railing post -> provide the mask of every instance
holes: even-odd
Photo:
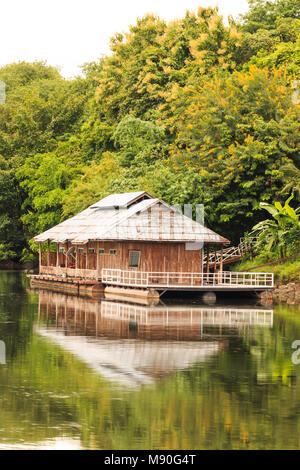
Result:
[[[111,284],[120,284],[136,286],[138,285],[148,287],[153,284],[153,275],[157,280],[154,285],[160,284],[168,287],[173,283],[180,285],[187,285],[194,286],[199,282],[201,286],[205,282],[211,286],[219,285],[236,286],[250,286],[263,288],[274,286],[274,273],[268,273],[232,272],[227,271],[215,273],[208,273],[204,272],[200,273],[157,272],[137,271],[123,271],[119,269],[102,268],[101,273],[102,281]]]

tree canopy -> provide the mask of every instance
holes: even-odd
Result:
[[[137,20],[127,33],[115,35],[111,40],[111,55],[82,67],[82,76],[67,80],[62,77],[57,69],[42,62],[29,63],[19,62],[0,68],[0,79],[6,84],[6,102],[0,105],[0,259],[24,259],[33,248],[32,236],[58,223],[111,192],[146,190],[172,204],[205,203],[206,223],[233,241],[263,219],[260,202],[284,201],[293,193],[292,206],[299,206],[299,139],[300,107],[292,100],[293,84],[300,79],[300,0],[250,0],[248,13],[236,19],[224,20],[216,8],[199,8],[197,12],[187,12],[184,17],[168,23],[151,14]]]

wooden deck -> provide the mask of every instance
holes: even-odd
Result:
[[[103,268],[100,277],[97,277],[97,272],[88,278],[83,277],[83,273],[77,273],[72,269],[70,273],[74,276],[67,276],[66,269],[61,268],[62,273],[54,274],[27,275],[32,279],[32,285],[38,282],[49,283],[49,288],[53,285],[74,285],[78,291],[84,287],[92,286],[97,286],[103,288],[111,286],[127,289],[144,289],[161,292],[169,290],[188,291],[221,291],[225,292],[236,291],[262,291],[274,288],[274,279],[272,273],[248,272],[233,272],[227,271],[212,273],[170,272],[152,272],[132,270],[111,269]]]
[[[216,291],[259,291],[274,288],[274,279],[272,273],[233,272],[205,273],[164,272],[148,272],[129,270],[126,271],[118,269],[102,269],[102,273],[101,280],[103,284],[108,285],[122,286],[123,287],[146,288],[158,290],[184,290],[205,291],[209,290]]]

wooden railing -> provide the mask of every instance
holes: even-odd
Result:
[[[225,264],[231,262],[235,262],[237,261],[254,246],[258,239],[258,235],[257,237],[240,238],[240,243],[236,246],[231,246],[227,248],[223,249],[223,251],[219,250],[215,252],[213,251],[209,253],[209,264],[213,264],[220,265],[221,261]],[[203,260],[206,265],[207,262],[207,254],[204,254]]]
[[[223,326],[236,326],[247,325],[251,326],[256,325],[273,326],[273,310],[268,310],[256,308],[248,309],[250,308],[218,307],[202,307],[174,306],[153,307],[106,301],[101,301],[101,317],[129,321],[134,321],[146,325],[168,326],[207,325],[214,326],[218,325]]]
[[[50,276],[62,278],[72,278],[89,279],[93,279],[98,280],[98,271],[93,269],[86,269],[72,268],[52,266],[40,266],[40,274]]]
[[[274,284],[273,273],[231,272],[227,271],[208,274],[204,273],[160,272],[128,271],[117,269],[108,269],[106,268],[102,270],[102,282],[106,284],[124,286],[152,288],[201,287],[230,287],[228,288],[250,287],[262,289],[263,288],[273,288]]]

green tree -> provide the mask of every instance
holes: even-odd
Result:
[[[261,70],[253,65],[248,72],[236,72],[231,75],[217,75],[213,81],[178,94],[177,118],[178,134],[170,152],[175,166],[184,171],[187,167],[197,169],[202,177],[203,183],[207,189],[204,201],[209,208],[209,221],[230,237],[230,231],[237,234],[242,230],[247,231],[247,227],[259,216],[254,212],[262,198],[267,201],[279,195],[283,187],[281,166],[289,162],[299,167],[299,108],[291,102],[291,91],[284,71]],[[185,102],[189,103],[183,112],[182,107]],[[232,222],[228,230],[228,221]]]
[[[124,166],[138,165],[142,163],[149,163],[167,156],[167,146],[168,142],[165,135],[164,129],[156,125],[150,121],[144,121],[138,118],[128,115],[120,121],[112,137],[116,146],[119,150],[121,164]]]
[[[244,30],[251,33],[255,33],[259,30],[272,30],[276,28],[276,20],[279,18],[291,18],[300,19],[300,0],[277,0],[273,1],[267,0],[248,0],[249,6],[248,12],[241,16],[242,24]]]
[[[25,234],[23,231],[23,226],[20,219],[22,214],[21,210],[22,194],[22,190],[18,186],[15,171],[15,165],[13,161],[6,161],[0,154],[0,260],[17,259],[25,242]]]
[[[89,92],[88,87],[80,87],[81,79],[70,81],[64,80],[56,69],[40,62],[32,63],[21,62],[0,68],[0,79],[6,83],[6,102],[0,105],[0,146],[1,164],[0,185],[1,189],[0,202],[0,229],[1,257],[20,258],[22,251],[36,229],[57,222],[58,218],[44,213],[59,202],[52,202],[55,198],[53,192],[49,194],[47,178],[42,178],[40,173],[32,174],[37,168],[37,162],[44,161],[44,168],[45,174],[49,171],[49,179],[51,174],[51,170],[56,164],[56,156],[55,152],[61,142],[71,140],[67,145],[70,150],[74,144],[72,135],[75,131],[80,129],[80,122]],[[60,196],[61,183],[56,173],[52,184],[58,183],[56,201]],[[42,191],[50,201],[44,202],[44,208],[41,202],[37,203]],[[43,211],[36,217],[36,211]],[[45,151],[45,158],[40,156]],[[72,161],[71,168],[76,167]],[[25,182],[26,174],[29,179]]]
[[[58,152],[49,152],[46,154],[38,154],[33,157],[28,157],[24,163],[17,171],[17,177],[20,185],[27,196],[23,202],[21,219],[30,234],[37,234],[61,222],[63,201],[65,194],[75,178],[80,174],[83,165],[79,158],[75,156],[76,150],[76,144],[72,148],[69,143],[60,143]]]
[[[291,83],[299,77],[300,51],[299,0],[249,1],[249,11],[236,21],[231,18],[226,25],[216,8],[199,8],[197,12],[187,12],[184,17],[168,23],[151,14],[137,20],[127,34],[116,34],[111,41],[111,55],[82,66],[83,76],[68,80],[62,78],[57,69],[42,62],[10,64],[0,69],[0,80],[5,81],[7,92],[6,104],[0,104],[0,147],[1,163],[0,186],[0,242],[5,255],[19,258],[34,234],[58,222],[111,192],[145,189],[170,203],[205,203],[207,224],[234,240],[260,220],[262,215],[257,209],[261,200],[269,202],[294,192],[299,199],[299,107],[291,101]]]

